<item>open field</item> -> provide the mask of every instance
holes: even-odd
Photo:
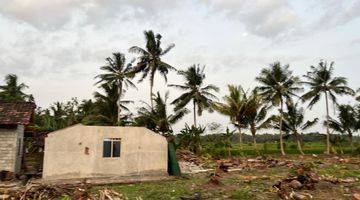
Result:
[[[257,145],[258,153],[254,151],[252,143],[244,143],[242,149],[237,144],[233,144],[231,150],[231,155],[236,156],[245,156],[256,155],[258,154],[263,155],[280,154],[279,143],[269,142],[267,143],[258,143]],[[322,142],[308,142],[304,143],[303,150],[305,154],[323,154],[326,150],[326,145]],[[219,147],[217,148],[212,145],[204,145],[203,149],[205,153],[215,156],[226,157],[228,154],[228,149],[225,147]],[[356,144],[352,151],[348,143],[344,143],[339,146],[333,148],[337,153],[352,154],[360,154],[360,144]],[[299,154],[296,144],[292,142],[285,143],[285,152],[288,154]]]
[[[154,178],[142,183],[136,182],[131,183],[94,185],[80,181],[73,183],[58,182],[57,184],[37,184],[31,181],[25,186],[17,185],[17,189],[13,187],[8,190],[0,190],[0,195],[12,196],[16,199],[46,199],[59,199],[63,200],[80,199],[103,200],[107,199],[130,200],[154,200],[183,199],[190,200],[213,199],[259,199],[263,200],[272,199],[318,199],[322,200],[355,199],[360,199],[360,156],[350,155],[292,155],[282,156],[278,155],[254,156],[235,156],[230,158],[214,159],[192,155],[187,155],[183,151],[179,162],[183,163],[185,158],[195,163],[200,163],[201,169],[192,171],[179,177],[173,177],[161,180]],[[302,198],[289,198],[295,195],[303,195]],[[104,193],[108,194],[110,198],[104,197]]]
[[[285,162],[285,165],[279,164],[271,167],[263,166],[257,166],[246,168],[236,172],[220,173],[219,184],[208,182],[211,172],[192,175],[186,175],[182,178],[167,181],[147,183],[140,183],[124,185],[118,185],[106,186],[106,188],[111,189],[123,194],[129,199],[201,199],[280,199],[273,185],[293,173],[294,168],[302,163],[306,165],[311,165],[313,173],[320,177],[319,180],[312,189],[298,189],[302,193],[306,193],[312,195],[314,199],[352,199],[353,195],[360,192],[360,157],[339,156],[318,156],[320,157],[292,155],[275,159],[280,163]],[[91,188],[92,193],[96,193],[100,189],[104,188],[104,185]]]

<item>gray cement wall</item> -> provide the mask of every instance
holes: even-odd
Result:
[[[3,170],[10,171],[16,173],[20,172],[21,166],[21,162],[23,154],[22,150],[23,148],[24,126],[22,125],[18,125],[17,128],[11,129],[0,129],[0,171]]]
[[[44,163],[43,174],[43,179],[69,179],[74,178],[128,176],[157,175],[167,175],[167,143],[166,138],[147,129],[142,127],[121,127],[76,125],[49,134],[45,141]],[[108,138],[121,138],[121,153],[120,157],[103,158],[103,140]]]

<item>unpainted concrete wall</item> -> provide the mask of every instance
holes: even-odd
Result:
[[[142,127],[120,127],[75,125],[49,134],[45,140],[45,144],[43,176],[44,179],[56,179],[79,178],[92,177],[146,175],[163,175],[167,173],[167,143],[166,138],[147,129]],[[120,157],[110,158],[103,158],[103,140],[107,138],[121,138],[121,153]],[[85,152],[88,148],[88,153]]]
[[[20,172],[21,166],[21,162],[23,154],[23,143],[24,131],[24,127],[23,125],[19,125],[15,128],[11,129],[0,129],[0,171],[4,170],[9,171],[16,173]]]

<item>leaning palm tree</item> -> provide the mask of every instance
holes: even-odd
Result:
[[[348,137],[351,148],[352,150],[354,146],[353,143],[353,133],[357,131],[357,121],[353,119],[355,119],[357,114],[354,108],[350,105],[339,105],[338,108],[339,112],[338,116],[338,120],[330,118],[329,119],[329,127],[335,131],[339,132],[340,133],[347,133]]]
[[[113,53],[113,57],[112,58],[110,57],[106,58],[107,64],[107,65],[101,67],[101,70],[105,71],[107,73],[101,74],[96,76],[96,78],[100,79],[96,84],[102,83],[113,84],[113,83],[117,85],[117,90],[118,95],[117,104],[117,120],[118,124],[120,124],[122,117],[121,113],[122,107],[121,102],[121,98],[123,95],[124,89],[123,91],[124,86],[126,88],[130,86],[134,88],[137,88],[131,80],[133,78],[134,74],[132,71],[132,62],[126,64],[126,60],[124,54],[117,52],[118,53]]]
[[[167,48],[163,49],[161,47],[161,40],[162,36],[159,34],[154,34],[152,30],[144,31],[146,43],[145,49],[137,46],[134,46],[129,49],[129,52],[135,53],[139,54],[139,61],[137,65],[134,69],[134,73],[142,72],[142,78],[139,80],[142,81],[149,75],[150,85],[150,97],[151,107],[153,107],[153,89],[155,73],[158,71],[164,78],[167,82],[167,75],[170,70],[175,70],[175,68],[165,62],[161,61],[161,57],[167,53],[176,45],[170,44]]]
[[[312,120],[304,121],[304,109],[302,108],[298,108],[298,103],[294,104],[293,102],[287,102],[287,111],[284,115],[283,122],[283,130],[288,133],[292,132],[295,137],[297,144],[299,152],[303,155],[304,155],[304,153],[302,149],[301,140],[300,138],[304,131],[312,127],[318,122],[318,118],[316,118]]]
[[[243,141],[241,129],[246,127],[246,119],[247,107],[248,99],[245,92],[241,86],[228,85],[229,95],[224,96],[224,103],[218,102],[213,103],[213,108],[221,114],[225,115],[229,117],[231,122],[234,126],[238,128],[239,132],[239,138],[240,148],[242,148],[242,145]]]
[[[256,79],[256,80],[262,85],[258,87],[260,93],[266,101],[270,102],[274,106],[280,106],[280,115],[279,122],[280,126],[279,130],[280,142],[280,146],[282,155],[285,155],[283,144],[282,125],[283,111],[284,101],[291,99],[292,96],[296,96],[296,92],[301,91],[300,85],[298,77],[292,75],[292,71],[289,70],[289,65],[281,66],[280,62],[276,62],[271,64],[269,68],[264,68]]]
[[[305,93],[301,98],[305,101],[310,101],[308,107],[312,108],[321,98],[323,94],[325,97],[326,115],[326,119],[327,141],[327,148],[326,153],[330,155],[330,139],[329,124],[328,122],[330,118],[329,113],[329,109],[328,98],[330,95],[330,98],[334,104],[337,104],[337,100],[336,95],[354,95],[354,91],[351,88],[347,87],[347,82],[346,78],[342,77],[333,77],[334,66],[334,62],[331,62],[329,66],[326,61],[320,61],[317,67],[312,66],[309,72],[303,76],[307,79],[303,83],[310,87],[309,91]]]
[[[5,78],[5,85],[1,85],[0,88],[0,101],[9,102],[22,102],[31,100],[32,97],[31,96],[24,93],[23,90],[29,87],[23,83],[18,84],[18,77],[14,74],[8,74]]]
[[[168,113],[167,108],[168,93],[165,94],[165,98],[161,97],[159,91],[155,97],[154,95],[154,107],[151,107],[151,105],[145,103],[144,102],[145,106],[138,109],[138,115],[135,119],[135,125],[144,126],[150,129],[163,135],[166,135],[172,133],[172,129],[171,125],[174,124],[184,117],[184,115],[188,113],[188,109],[182,109],[178,110],[171,114]]]
[[[258,130],[264,128],[264,121],[266,117],[267,113],[268,107],[265,103],[265,101],[261,95],[259,95],[258,90],[256,87],[252,92],[251,96],[248,98],[247,111],[245,116],[246,120],[246,124],[247,122],[249,124],[253,139],[253,146],[255,151],[257,151],[256,136],[257,129]]]
[[[171,103],[175,105],[175,111],[184,108],[191,100],[193,104],[193,112],[194,126],[197,127],[196,115],[201,116],[203,109],[211,109],[211,107],[213,100],[218,98],[211,92],[218,92],[219,88],[215,86],[210,84],[211,85],[204,86],[204,81],[205,77],[204,70],[205,66],[201,68],[198,63],[198,65],[194,65],[190,66],[187,70],[177,72],[184,78],[185,82],[183,85],[171,84],[168,86],[177,88],[186,91]]]

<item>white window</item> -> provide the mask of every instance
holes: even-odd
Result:
[[[121,139],[119,138],[107,138],[103,140],[103,157],[120,157],[121,147]]]

